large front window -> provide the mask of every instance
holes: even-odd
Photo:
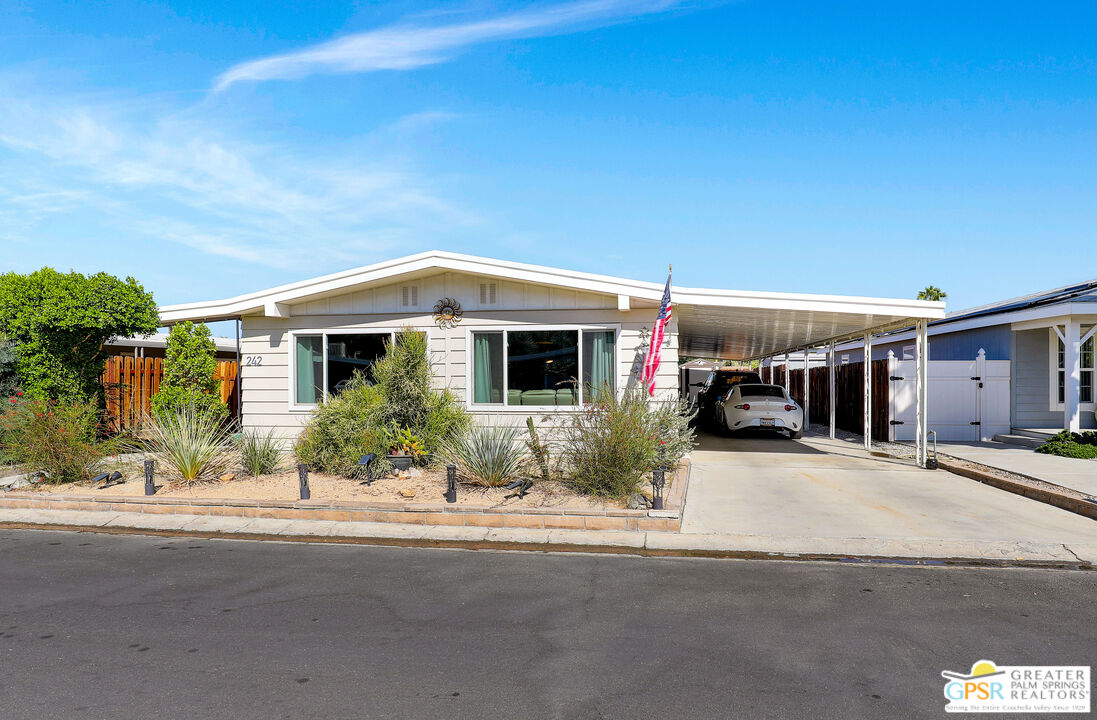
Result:
[[[296,405],[315,405],[325,397],[341,392],[357,371],[372,381],[372,365],[385,354],[387,344],[392,341],[393,334],[389,332],[370,332],[366,333],[324,333],[296,335],[294,343],[294,400]]]
[[[1094,373],[1095,369],[1094,338],[1090,337],[1080,345],[1079,362],[1080,369],[1079,398],[1080,403],[1094,403]],[[1060,405],[1064,403],[1065,393],[1065,376],[1066,372],[1065,361],[1065,347],[1063,341],[1057,335],[1053,335],[1057,348],[1055,355],[1057,362],[1056,368],[1057,390],[1057,401]],[[1083,336],[1089,329],[1083,325],[1082,330]]]
[[[473,331],[472,336],[472,399],[474,404],[504,404],[508,406],[574,406],[588,401],[603,388],[614,389],[615,361],[614,331],[601,329],[577,330],[525,330]]]

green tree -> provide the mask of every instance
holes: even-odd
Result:
[[[917,294],[917,299],[921,300],[938,301],[947,298],[947,293],[932,285],[931,284]]]
[[[62,273],[47,267],[26,275],[11,273],[0,275],[0,332],[15,343],[16,371],[28,396],[55,399],[87,399],[99,393],[105,357],[104,344],[111,339],[154,332],[158,325],[157,307],[151,294],[132,278],[120,279],[106,273],[84,275],[76,272]]]
[[[228,407],[221,399],[219,392],[220,381],[216,377],[216,346],[206,325],[184,321],[171,328],[167,343],[163,377],[158,391],[151,401],[153,411],[157,414],[179,411],[185,407],[192,407],[204,414],[209,413],[219,419],[227,417]]]

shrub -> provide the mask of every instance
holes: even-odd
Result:
[[[10,407],[2,416],[4,452],[13,460],[23,465],[26,470],[43,474],[47,482],[60,483],[88,481],[98,474],[106,457],[116,452],[115,443],[108,441],[97,442],[96,436],[100,418],[95,400],[63,402],[33,398],[14,397],[8,400]]]
[[[405,432],[419,441],[418,449],[425,453],[436,453],[445,441],[455,436],[469,426],[470,417],[450,390],[436,391],[431,386],[430,366],[425,334],[408,328],[397,333],[395,340],[372,368],[373,386],[362,374],[356,374],[341,393],[331,396],[317,406],[294,447],[297,458],[314,470],[349,475],[356,474],[358,461],[364,454],[375,453],[380,459],[374,467],[374,474],[386,473],[392,467],[385,458],[390,450],[400,444],[399,433]]]
[[[1036,452],[1046,454],[1083,459],[1097,458],[1097,434],[1091,431],[1083,433],[1073,433],[1068,430],[1063,430],[1036,448]]]
[[[221,399],[219,392],[220,382],[215,376],[217,366],[215,345],[210,336],[209,328],[201,323],[195,325],[188,320],[171,327],[167,343],[163,377],[158,391],[151,399],[153,413],[160,414],[179,411],[187,407],[195,408],[199,413],[223,420],[228,414],[228,407]]]
[[[394,430],[382,422],[382,409],[384,401],[377,387],[370,385],[362,375],[356,374],[341,393],[328,398],[314,410],[309,422],[297,439],[294,448],[298,460],[317,471],[348,475],[356,472],[359,459],[365,454],[374,453],[379,457],[374,469],[375,475],[385,472],[392,467],[384,458],[394,442]]]
[[[394,342],[388,347],[385,355],[373,365],[372,372],[377,389],[384,401],[380,417],[381,423],[393,428],[406,428],[420,439],[426,452],[435,452],[442,442],[469,426],[469,417],[455,396],[447,389],[440,391],[432,389],[430,363],[425,333],[406,328],[396,333]]]
[[[466,432],[451,438],[443,445],[442,452],[444,457],[457,465],[460,476],[474,484],[489,487],[498,487],[506,484],[520,473],[528,457],[526,449],[518,439],[520,427],[495,427],[473,426]]]
[[[120,279],[105,273],[86,276],[77,272],[61,273],[48,267],[26,275],[11,273],[0,275],[0,332],[15,343],[16,367],[24,390],[29,397],[84,400],[98,394],[106,353],[103,345],[110,339],[154,332],[158,325],[157,307],[151,294],[132,278]]]
[[[600,393],[598,402],[589,406],[580,413],[561,419],[562,457],[566,471],[566,482],[580,492],[601,497],[622,498],[640,490],[645,474],[658,466],[674,467],[693,446],[693,431],[689,426],[690,417],[679,402],[651,402],[642,388],[632,388],[620,395],[607,391]]]
[[[396,454],[410,456],[414,459],[418,459],[426,454],[422,440],[408,428],[401,428],[395,434],[391,450],[392,454]]]
[[[257,430],[246,430],[241,435],[238,442],[242,467],[251,475],[257,477],[261,475],[273,473],[277,469],[281,459],[282,453],[280,441],[275,437],[273,428],[263,435]]]
[[[142,448],[156,461],[157,473],[163,474],[173,484],[186,486],[213,479],[224,473],[231,460],[230,428],[222,423],[220,418],[191,406],[155,414],[145,421],[142,431]]]

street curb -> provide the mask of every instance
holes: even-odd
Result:
[[[110,526],[96,526],[0,521],[0,529],[17,529],[86,532],[115,535],[139,535],[159,537],[193,537],[197,538],[349,545],[553,553],[588,553],[670,558],[694,558],[804,562],[836,562],[854,565],[884,564],[930,567],[1013,568],[1097,571],[1097,565],[1080,558],[1076,561],[1054,560],[998,559],[974,557],[916,557],[887,555],[772,551],[740,549],[672,548],[652,548],[630,544],[597,544],[493,540],[463,540],[439,538],[423,538],[311,535],[278,535],[266,533],[231,532]]]
[[[1093,519],[1097,519],[1097,501],[1086,500],[1089,496],[1063,487],[1063,493],[1034,484],[1053,485],[1044,480],[1022,476],[1035,482],[1031,484],[1019,482],[998,476],[991,471],[1010,472],[1017,475],[1022,474],[966,460],[961,462],[979,467],[966,467],[958,464],[953,460],[943,458],[938,460],[938,468],[976,481]]]

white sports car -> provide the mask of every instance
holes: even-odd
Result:
[[[717,416],[721,418],[728,431],[736,431],[748,428],[762,428],[788,431],[792,439],[802,438],[804,419],[803,409],[793,400],[783,386],[767,384],[743,384],[735,385],[728,394],[717,402]]]

